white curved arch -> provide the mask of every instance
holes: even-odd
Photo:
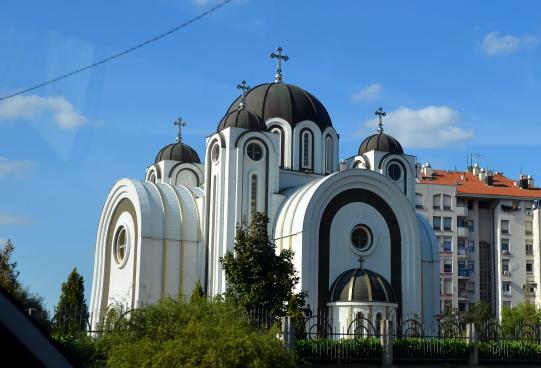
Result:
[[[287,169],[291,169],[292,165],[292,128],[290,124],[285,120],[281,118],[275,117],[266,120],[266,124],[270,131],[272,131],[271,127],[276,126],[280,127],[284,133],[284,137],[283,141],[284,143],[284,147],[280,147],[280,150],[275,150],[278,152],[283,151],[283,161],[282,166]]]

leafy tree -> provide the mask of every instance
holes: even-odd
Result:
[[[61,295],[56,310],[54,327],[56,328],[54,332],[66,336],[71,336],[79,334],[85,331],[88,317],[88,309],[84,294],[84,280],[75,267],[68,276],[66,283],[62,283],[61,290]]]
[[[292,262],[293,254],[291,250],[283,250],[280,254],[276,254],[276,246],[269,238],[267,230],[269,219],[264,213],[255,213],[249,226],[244,223],[237,227],[234,251],[228,251],[221,260],[227,282],[226,296],[250,310],[260,308],[275,315],[286,315],[286,303],[291,299],[294,287],[299,281]]]
[[[493,314],[491,305],[485,302],[480,301],[479,303],[474,304],[470,304],[469,310],[466,313],[464,317],[465,322],[470,323],[474,323],[478,329],[484,324],[493,318]]]
[[[523,302],[512,308],[502,308],[502,327],[505,333],[509,335],[515,335],[515,332],[521,327],[525,325],[534,326],[541,324],[541,308],[536,307],[536,305],[529,302]]]
[[[7,240],[4,246],[0,251],[0,288],[1,288],[15,299],[22,309],[26,312],[30,309],[32,309],[37,312],[37,320],[46,327],[48,324],[48,313],[44,306],[44,301],[42,297],[35,293],[30,292],[30,290],[22,285],[18,279],[20,272],[16,269],[17,263],[12,261],[12,256],[15,248],[11,240]]]
[[[197,280],[196,284],[192,293],[190,300],[192,302],[196,302],[202,300],[204,297],[204,292],[201,284],[199,280]]]
[[[156,304],[132,311],[129,318],[123,320],[115,330],[105,334],[97,341],[98,351],[106,357],[106,366],[111,367],[227,367],[295,367],[293,356],[284,350],[281,341],[276,338],[276,330],[260,330],[253,326],[242,308],[220,298],[209,300],[205,298],[188,303],[169,298],[162,300]]]

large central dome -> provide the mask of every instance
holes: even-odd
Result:
[[[276,83],[268,83],[259,85],[250,90],[246,95],[246,109],[257,114],[265,121],[270,118],[278,117],[287,121],[293,126],[303,121],[308,120],[312,121],[317,124],[322,131],[328,127],[332,127],[332,123],[327,111],[320,101],[310,93],[295,85],[280,82]],[[227,115],[238,109],[241,97],[238,97],[231,105],[226,114]]]

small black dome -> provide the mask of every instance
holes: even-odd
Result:
[[[217,132],[226,128],[231,127],[243,128],[246,129],[260,131],[267,131],[267,128],[263,120],[257,115],[249,111],[245,108],[238,108],[230,112],[223,117],[218,126]]]
[[[397,303],[397,299],[393,289],[384,277],[375,272],[365,269],[357,268],[346,271],[339,275],[330,288],[330,302],[374,302]]]
[[[321,102],[311,94],[303,89],[295,85],[279,82],[277,83],[268,83],[259,85],[250,90],[246,95],[246,108],[260,116],[265,121],[270,118],[278,117],[284,119],[293,126],[298,123],[305,120],[310,120],[317,124],[322,131],[328,127],[332,127],[332,123],[327,111]],[[231,105],[226,115],[237,109],[241,97],[238,97]]]
[[[396,139],[389,135],[382,133],[378,133],[368,137],[364,140],[360,146],[358,153],[360,155],[373,150],[392,153],[393,154],[403,154],[404,152],[402,147],[400,143]]]
[[[197,153],[194,149],[187,145],[181,142],[176,143],[167,145],[160,150],[156,157],[155,162],[156,163],[163,160],[170,160],[179,161],[185,163],[200,163],[199,157]]]

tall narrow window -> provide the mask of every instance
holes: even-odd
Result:
[[[419,193],[416,193],[416,207],[417,209],[421,209],[424,208],[424,204],[423,195]]]
[[[333,163],[332,154],[332,140],[330,136],[327,136],[325,140],[325,172],[329,175],[332,171],[332,161]]]
[[[509,234],[509,220],[501,220],[501,233],[505,234]]]
[[[301,138],[302,143],[301,144],[302,149],[301,154],[301,169],[312,169],[312,148],[313,144],[312,139],[312,135],[310,131],[303,131]]]
[[[257,210],[257,174],[256,176],[255,174],[251,176],[251,185],[250,202],[250,206],[251,212],[250,214],[252,218],[255,214]]]
[[[283,163],[284,157],[283,159],[284,141],[284,137],[281,129],[277,127],[271,129],[271,132],[279,135],[279,147],[278,151],[279,153],[278,155],[279,167],[283,167]]]
[[[451,196],[447,195],[443,195],[443,209],[446,210],[450,210],[451,208]]]
[[[433,196],[433,209],[441,209],[441,194],[437,194]]]

